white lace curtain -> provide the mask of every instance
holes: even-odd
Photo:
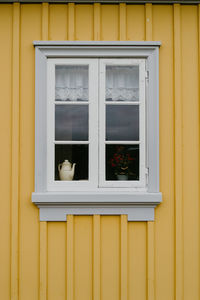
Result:
[[[139,75],[138,68],[134,67],[108,66],[106,69],[106,100],[113,101],[139,101]],[[88,66],[56,66],[56,85],[55,94],[56,100],[63,101],[76,101],[80,100],[84,101],[88,101]]]
[[[86,66],[56,66],[56,77],[55,79],[56,83],[55,92],[55,96],[56,100],[63,101],[76,101],[80,100],[84,101],[88,101],[88,67]]]
[[[106,71],[106,99],[112,101],[139,101],[139,71],[137,66],[107,66]]]

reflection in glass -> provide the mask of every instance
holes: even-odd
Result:
[[[85,145],[55,145],[55,180],[60,180],[58,166],[64,162],[66,160],[67,160],[73,165],[75,162],[75,168],[73,180],[88,180],[88,145],[83,144]]]
[[[139,105],[106,105],[106,140],[111,141],[138,141],[139,139]]]
[[[88,139],[88,105],[56,105],[55,108],[55,139],[57,140],[64,141],[62,140],[71,141],[87,141]]]
[[[117,144],[119,145],[106,145],[106,180],[135,180],[139,181],[139,145],[123,145]]]
[[[106,100],[109,101],[139,101],[139,67],[138,65],[136,66],[106,66]]]
[[[71,65],[56,65],[55,72],[55,97],[56,101],[88,101],[88,67],[87,65],[83,66]]]

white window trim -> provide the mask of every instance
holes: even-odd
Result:
[[[67,214],[84,215],[100,214],[103,215],[113,215],[128,214],[128,221],[145,221],[154,220],[154,209],[162,200],[162,195],[159,191],[159,86],[158,81],[159,77],[159,50],[160,42],[72,42],[64,41],[58,42],[46,41],[38,41],[33,43],[36,49],[36,63],[35,104],[35,191],[32,195],[32,202],[36,204],[40,209],[40,221],[67,221]],[[62,59],[63,58],[73,58],[88,59],[93,57],[100,58],[121,58],[146,59],[146,68],[148,91],[146,104],[147,120],[146,132],[147,146],[146,160],[148,161],[148,185],[146,191],[134,191],[130,189],[123,191],[116,188],[106,188],[96,191],[86,190],[81,188],[77,191],[47,192],[47,165],[46,161],[47,151],[47,105],[46,101],[47,97],[47,64],[48,58]]]

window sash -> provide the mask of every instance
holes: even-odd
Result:
[[[100,125],[99,158],[99,187],[127,187],[138,188],[146,186],[146,176],[145,172],[146,168],[145,157],[145,120],[145,59],[100,59],[99,63],[100,69],[100,76],[99,103],[99,118],[101,121]],[[106,173],[106,163],[105,158],[106,148],[106,144],[140,144],[139,157],[139,180],[125,180],[127,181],[111,180],[109,181],[105,179]],[[139,105],[139,141],[106,141],[106,105]],[[139,102],[123,101],[124,102],[116,101],[106,101],[105,92],[106,94],[106,65],[119,66],[130,66],[139,65]]]
[[[72,189],[77,189],[78,187],[90,189],[96,187],[98,184],[98,175],[96,171],[98,168],[98,139],[97,135],[98,127],[98,107],[98,79],[96,70],[98,69],[98,61],[91,59],[48,59],[47,66],[47,191],[64,191]],[[68,145],[81,144],[89,144],[88,151],[89,151],[88,156],[89,165],[88,166],[88,174],[89,176],[87,181],[54,181],[55,169],[55,144],[64,144]],[[54,132],[55,134],[55,105],[61,105],[88,105],[89,111],[88,141],[55,141]],[[89,98],[87,102],[83,101],[55,101],[55,65],[74,65],[72,66],[81,65],[88,65],[89,70],[88,74],[89,77],[88,82],[89,94]]]

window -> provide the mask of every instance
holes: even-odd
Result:
[[[145,59],[49,59],[47,66],[47,113],[47,191],[63,191],[83,188],[94,189],[108,187],[123,188],[127,187],[134,188],[146,188],[147,182],[145,148]]]
[[[119,214],[123,213],[128,214],[129,220],[152,220],[154,216],[154,207],[161,202],[161,194],[159,190],[158,89],[158,42],[145,42],[141,43],[125,42],[35,42],[36,50],[36,130],[35,145],[35,191],[32,196],[32,200],[40,209],[40,220],[65,220],[67,214]]]

